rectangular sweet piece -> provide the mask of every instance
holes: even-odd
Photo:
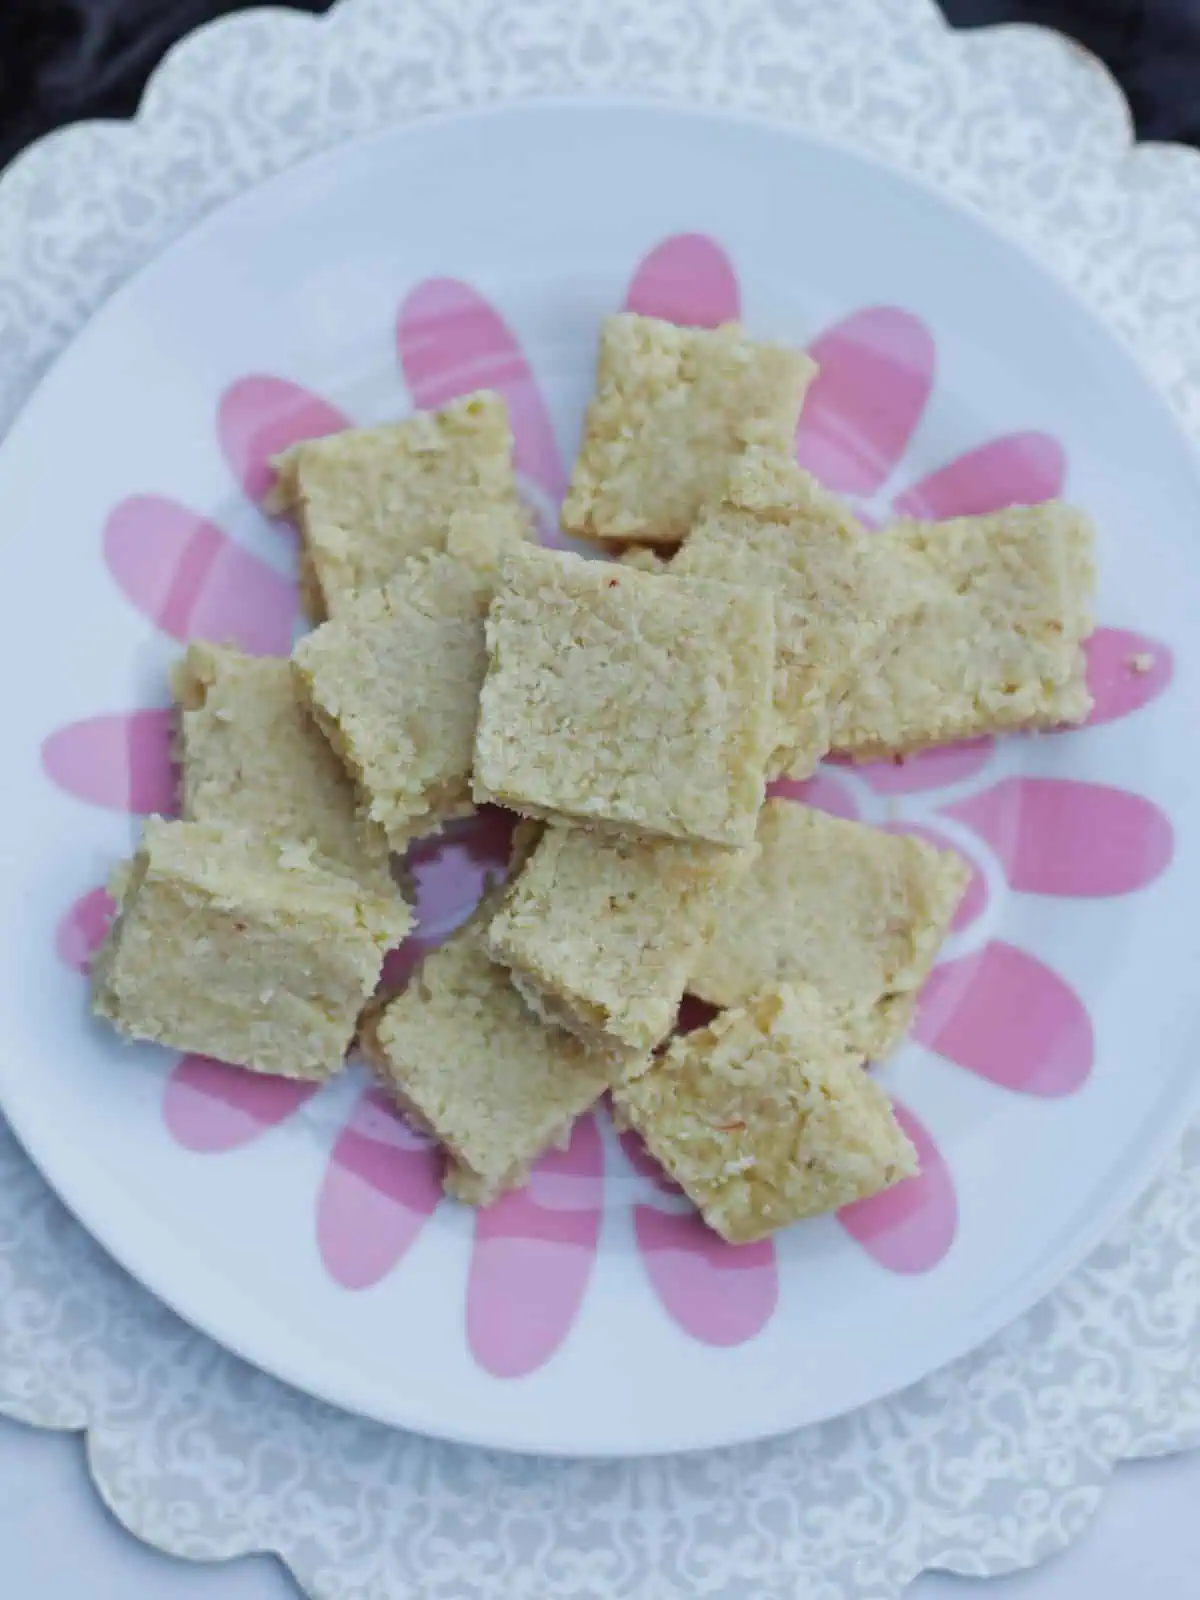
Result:
[[[360,591],[380,587],[399,572],[409,558],[429,550],[443,550],[452,512],[483,513],[508,524],[518,536],[528,536],[529,521],[519,501],[512,466],[512,439],[504,402],[496,392],[482,391],[457,400],[437,412],[419,412],[401,422],[348,431],[293,446],[276,460],[277,477],[269,507],[292,515],[301,535],[302,596],[312,622],[324,620]]]
[[[458,517],[451,526],[446,552],[428,552],[414,559],[382,589],[367,592],[344,604],[336,617],[298,642],[293,658],[296,691],[357,783],[367,818],[401,852],[409,840],[473,810],[470,783],[479,695],[487,664],[484,621],[495,583],[495,559],[501,544],[521,541],[503,526],[498,533]]]
[[[444,1144],[453,1161],[446,1180],[448,1190],[473,1204],[483,1204],[525,1181],[531,1164],[547,1149],[565,1144],[574,1121],[596,1101],[614,1076],[614,1059],[590,1052],[578,1038],[541,1022],[522,1001],[503,970],[484,951],[479,923],[472,920],[426,959],[402,993],[370,1011],[362,1026],[362,1049],[380,1081],[417,1123]]]
[[[1082,722],[1090,708],[1082,645],[1094,626],[1091,608],[1094,578],[1092,525],[1084,514],[1057,501],[937,524],[899,523],[877,536],[878,552],[894,594],[907,596],[904,619],[889,630],[879,651],[867,657],[835,716],[834,747],[857,760],[866,760],[1015,728]]]
[[[772,799],[763,807],[758,826],[759,855],[746,874],[729,889],[714,937],[704,949],[686,987],[697,996],[717,1006],[739,1005],[779,982],[812,985],[837,1016],[854,1048],[864,1056],[879,1060],[897,1044],[910,1024],[917,996],[935,960],[969,877],[962,857],[917,838],[885,832],[831,816],[789,800]]]
[[[872,559],[872,541],[846,507],[785,455],[754,448],[741,458],[720,495],[701,509],[698,520],[671,566],[671,574],[749,584],[769,590],[775,598],[777,651],[775,677],[776,747],[767,768],[769,776],[807,777],[830,747],[833,712],[851,683],[859,661],[882,638],[891,602],[888,588],[878,578],[879,564]]]
[[[180,768],[182,813],[186,820],[243,826],[262,835],[310,842],[316,851],[340,863],[378,894],[400,893],[390,872],[388,843],[382,829],[359,816],[355,790],[330,745],[296,698],[287,659],[249,656],[230,648],[195,642],[172,671],[172,689],[180,709],[177,754]]]
[[[411,918],[402,900],[374,895],[337,866],[298,842],[269,843],[241,829],[151,818],[147,821],[138,853],[120,875],[118,915],[93,966],[93,1009],[123,1033],[285,1077],[320,1081],[339,1070],[364,1003],[375,989],[385,952],[407,934]]]
[[[653,1049],[672,1029],[687,979],[715,922],[729,885],[746,869],[754,850],[733,851],[709,845],[608,834],[573,826],[548,826],[518,876],[511,879],[498,912],[486,929],[486,946],[493,959],[510,969],[513,984],[540,1015],[572,1031],[596,1048],[619,1043],[638,1050]]]
[[[773,601],[764,591],[649,574],[524,545],[507,558],[487,623],[489,666],[482,693],[475,751],[474,793],[535,817],[564,817],[615,828],[736,846],[752,843],[772,735]]]
[[[751,340],[734,323],[711,330],[684,327],[627,312],[608,317],[602,331],[595,395],[588,409],[584,441],[562,510],[563,529],[584,539],[675,544],[689,532],[700,506],[719,492],[737,455],[750,443],[789,453],[806,389],[818,369],[800,352]]]
[[[618,1124],[631,1127],[717,1232],[732,1243],[752,1242],[804,1217],[827,1212],[886,1189],[917,1170],[916,1152],[897,1122],[888,1097],[868,1073],[813,989],[801,985],[759,995],[743,1009],[725,1011],[709,1026],[676,1038],[664,1055],[634,1070],[613,1092]]]

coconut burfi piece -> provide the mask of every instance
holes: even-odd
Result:
[[[622,565],[653,574],[665,574],[669,569],[675,552],[672,547],[664,547],[660,550],[647,546],[631,545],[616,553],[616,560]]]
[[[172,671],[172,687],[179,709],[177,752],[181,778],[181,808],[185,820],[243,826],[267,836],[304,841],[342,865],[379,894],[398,893],[389,865],[389,848],[382,828],[360,817],[354,787],[324,736],[297,700],[287,659],[248,656],[233,648],[194,643]]]
[[[358,592],[382,586],[400,571],[408,559],[428,550],[444,549],[453,511],[484,513],[527,537],[530,525],[518,497],[512,466],[512,439],[504,401],[493,391],[480,391],[433,412],[419,412],[401,422],[348,431],[293,446],[275,461],[277,476],[269,507],[292,515],[301,535],[301,595],[312,622],[324,621]]]
[[[746,873],[729,887],[714,936],[703,951],[686,987],[699,997],[719,1007],[738,1005],[778,983],[811,984],[838,1019],[856,1051],[877,1060],[893,1050],[910,1024],[918,994],[931,969],[967,883],[969,871],[961,856],[914,837],[884,832],[783,799],[771,799],[761,811],[757,834],[760,851]]]
[[[495,558],[506,540],[518,541],[509,529],[497,530],[458,516],[449,533],[447,550],[416,557],[385,588],[360,595],[297,645],[292,661],[297,693],[355,780],[370,824],[380,829],[397,852],[412,839],[472,810],[470,779],[480,690],[487,664],[484,621],[495,583]]]
[[[740,460],[720,495],[705,506],[671,569],[673,574],[751,584],[770,590],[776,602],[777,649],[775,687],[776,743],[768,774],[807,777],[830,748],[833,711],[851,684],[859,661],[880,639],[889,620],[890,592],[880,578],[871,541],[846,506],[785,455],[754,448]]]
[[[817,369],[808,356],[782,347],[752,341],[734,323],[712,330],[688,328],[628,312],[608,317],[602,331],[595,395],[588,410],[584,440],[562,510],[562,528],[580,538],[637,542],[648,545],[676,543],[687,535],[702,504],[719,493],[737,456],[752,442],[789,453],[805,392]]]
[[[834,747],[855,759],[868,760],[1004,730],[1082,722],[1091,708],[1082,645],[1095,626],[1091,608],[1095,578],[1092,527],[1086,515],[1058,501],[939,523],[898,523],[877,536],[878,556],[894,596],[905,596],[903,619],[890,628],[879,651],[867,658],[835,715]]]
[[[487,623],[489,665],[481,696],[473,788],[477,800],[494,800],[531,817],[574,819],[610,828],[737,846],[752,844],[772,736],[773,602],[767,592],[652,574],[522,545],[506,559]]]
[[[710,845],[602,833],[574,826],[547,826],[520,873],[513,879],[484,937],[489,955],[509,969],[514,985],[535,1010],[599,1048],[615,1042],[649,1051],[671,1031],[687,980],[710,933],[728,887],[746,868],[753,850],[733,851]]]
[[[147,821],[137,855],[116,877],[120,905],[105,944],[93,965],[93,1009],[124,1034],[290,1078],[322,1080],[340,1069],[361,1009],[376,987],[385,953],[410,929],[410,913],[399,896],[374,895],[340,867],[295,841],[268,842],[243,829],[153,818]]]
[[[535,1158],[551,1147],[565,1145],[574,1121],[596,1101],[615,1074],[614,1058],[590,1052],[579,1039],[536,1018],[517,993],[503,968],[493,963],[483,949],[480,921],[474,918],[425,960],[402,993],[369,1011],[360,1033],[363,1051],[380,1081],[417,1125],[440,1140],[453,1159],[445,1182],[449,1191],[474,1204],[485,1204],[505,1190],[522,1185]]]
[[[916,1152],[897,1122],[888,1097],[870,1075],[814,989],[804,986],[783,986],[717,1017],[711,1025],[677,1037],[662,1057],[639,1064],[613,1092],[617,1123],[633,1128],[714,1229],[731,1243],[752,1242],[804,1217],[827,1212],[879,1192],[917,1171]]]

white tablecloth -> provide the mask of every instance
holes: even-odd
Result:
[[[78,1437],[28,1429],[0,1417],[0,1592],[6,1600],[296,1600],[297,1589],[280,1566],[266,1556],[225,1565],[192,1565],[168,1558],[140,1544],[110,1517],[90,1484]],[[1121,1466],[1096,1521],[1071,1550],[1035,1570],[1000,1579],[962,1580],[942,1575],[924,1575],[911,1588],[906,1600],[1126,1600],[1133,1594],[1153,1594],[1156,1600],[1195,1600],[1200,1562],[1200,1453]]]

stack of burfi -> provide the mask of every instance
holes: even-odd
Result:
[[[280,458],[273,508],[293,511],[302,535],[301,567],[310,615],[330,619],[300,642],[292,661],[251,657],[225,645],[193,644],[173,671],[182,821],[151,821],[136,856],[113,877],[118,914],[95,967],[95,1009],[125,1034],[220,1057],[262,1072],[321,1079],[339,1071],[380,978],[384,957],[412,928],[396,856],[411,839],[469,811],[475,709],[485,668],[484,621],[501,553],[528,538],[531,524],[517,496],[506,411],[498,395],[483,392],[407,421],[306,442]]]
[[[721,1235],[738,1243],[874,1194],[916,1172],[916,1155],[869,1065],[900,1043],[968,881],[955,853],[766,795],[771,778],[808,776],[827,753],[872,760],[955,739],[1082,720],[1089,708],[1081,646],[1090,629],[1091,531],[1082,515],[1058,503],[939,524],[899,523],[875,536],[792,459],[792,440],[814,364],[730,327],[699,331],[625,313],[606,322],[583,444],[562,512],[563,529],[621,558],[614,563],[536,547],[518,497],[503,402],[481,393],[426,416],[301,444],[280,459],[274,502],[298,523],[305,604],[316,626],[285,663],[194,645],[175,672],[185,822],[151,822],[136,859],[120,873],[118,918],[96,968],[96,1009],[127,1033],[234,1059],[257,1070],[320,1078],[337,1069],[353,1038],[400,1110],[446,1149],[448,1191],[478,1205],[512,1188],[603,1094]],[[487,802],[518,814],[508,879],[398,992],[376,989],[383,953],[409,926],[394,859],[412,842]],[[717,1009],[707,1027],[675,1032],[686,992]]]

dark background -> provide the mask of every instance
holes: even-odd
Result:
[[[148,74],[172,43],[202,21],[242,8],[242,0],[0,0],[0,166],[32,138],[60,124],[81,118],[127,116],[134,110]],[[1102,58],[1120,80],[1130,101],[1140,138],[1200,142],[1200,0],[939,0],[947,16],[958,27],[1001,21],[1036,21],[1068,32]],[[295,10],[325,11],[330,0],[289,0]]]

